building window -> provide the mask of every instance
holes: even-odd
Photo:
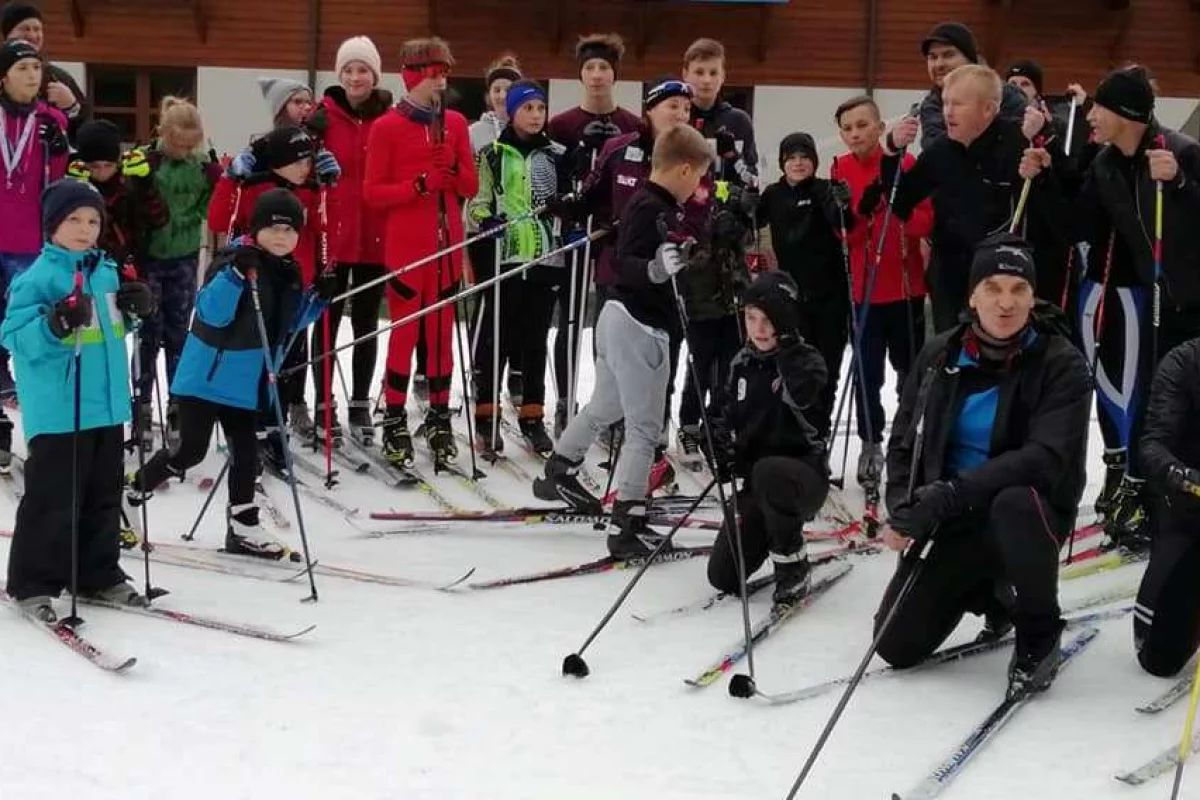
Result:
[[[117,126],[126,145],[149,142],[153,136],[157,122],[159,106],[163,97],[173,95],[194,99],[196,91],[196,70],[192,68],[139,68],[89,64],[87,69],[88,81],[88,95],[93,104],[95,118],[109,120]]]

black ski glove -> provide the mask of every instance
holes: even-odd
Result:
[[[118,309],[127,315],[144,319],[152,313],[154,305],[152,292],[147,284],[139,280],[127,280],[122,282],[116,294],[116,304]]]
[[[917,489],[914,502],[896,509],[888,521],[889,525],[897,531],[913,539],[917,544],[921,544],[931,536],[940,524],[961,514],[963,510],[960,491],[953,481],[939,480]]]
[[[90,295],[73,293],[57,302],[49,311],[47,315],[47,322],[52,333],[59,339],[64,339],[79,328],[87,325],[91,322],[94,308],[93,299]]]
[[[328,302],[338,295],[339,291],[338,279],[334,270],[325,270],[317,275],[313,283],[313,292],[322,300]]]
[[[879,207],[884,197],[884,188],[881,182],[877,180],[868,185],[860,199],[857,208],[857,212],[859,216],[868,217],[874,214]]]
[[[572,192],[568,194],[551,196],[544,201],[544,208],[543,217],[553,217],[561,219],[565,222],[575,222],[584,220],[587,215],[586,203],[580,197]]]
[[[1200,485],[1200,470],[1189,468],[1177,464],[1169,466],[1166,477],[1166,484],[1170,491],[1195,497],[1194,492]],[[1188,488],[1189,483],[1194,488]]]
[[[739,155],[737,148],[736,139],[733,133],[726,128],[722,127],[715,134],[716,149],[720,158],[727,161],[731,161],[737,159]]]
[[[840,209],[848,209],[851,201],[851,192],[849,187],[845,182],[835,180],[829,182],[829,193],[832,200]]]
[[[608,139],[621,135],[621,129],[614,123],[607,119],[595,119],[587,124],[582,132],[582,141],[586,150],[599,151]]]

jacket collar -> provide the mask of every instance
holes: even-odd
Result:
[[[393,104],[393,98],[390,91],[383,89],[374,89],[365,101],[357,108],[352,107],[347,98],[344,88],[338,84],[325,89],[324,96],[330,99],[330,108],[351,119],[374,119],[386,112]]]
[[[91,271],[105,258],[103,249],[95,248],[84,251],[70,251],[47,240],[44,244],[41,253],[41,258],[57,266],[69,267],[71,270],[80,269]]]

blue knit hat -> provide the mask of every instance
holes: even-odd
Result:
[[[515,82],[509,87],[506,98],[506,112],[510,120],[522,105],[533,100],[546,101],[547,97],[546,93],[542,86],[533,80],[524,79]]]
[[[41,198],[42,222],[44,238],[49,240],[68,216],[79,208],[86,207],[94,208],[104,220],[106,211],[105,202],[101,194],[90,182],[68,178],[54,182],[43,191]]]

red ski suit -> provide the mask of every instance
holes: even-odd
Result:
[[[933,214],[931,202],[927,199],[917,205],[907,224],[891,214],[881,261],[876,276],[870,302],[874,304],[890,303],[925,295],[924,266],[919,240],[932,234]],[[862,303],[867,273],[876,256],[880,230],[885,213],[885,204],[881,203],[868,220],[859,216],[847,236],[853,282],[853,297],[856,304]],[[881,149],[877,147],[866,159],[860,159],[850,152],[836,157],[831,168],[831,178],[847,182],[851,191],[851,207],[857,215],[858,204],[866,188],[880,178]],[[906,153],[901,166],[907,172],[915,162],[915,158]],[[907,288],[903,280],[907,272]]]
[[[418,118],[421,112],[403,104],[376,120],[369,135],[363,194],[366,204],[387,212],[384,265],[395,273],[415,261],[463,241],[462,203],[476,194],[479,185],[466,120],[460,113],[448,109],[444,115],[445,145],[453,154],[453,178],[442,192],[421,192],[424,177],[434,172],[434,132],[431,124]],[[460,280],[462,249],[388,280],[387,303],[393,322],[450,294]],[[434,407],[448,404],[453,366],[452,341],[455,319],[453,303],[423,318],[428,357],[429,400]],[[418,330],[415,324],[404,324],[391,330],[386,366],[385,396],[388,406],[405,406]],[[442,237],[439,196],[444,199],[446,232]]]

